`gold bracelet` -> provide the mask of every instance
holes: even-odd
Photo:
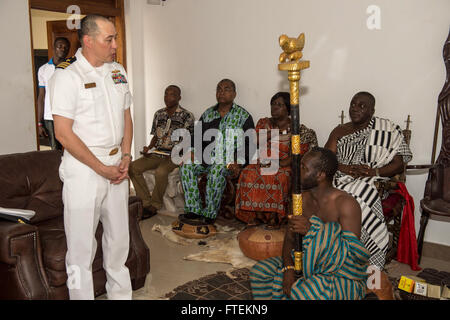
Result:
[[[380,176],[379,169],[380,168],[376,168],[375,170],[376,176]]]
[[[281,270],[283,273],[288,270],[294,270],[295,268],[294,266],[290,265],[288,266],[286,266],[281,269]]]

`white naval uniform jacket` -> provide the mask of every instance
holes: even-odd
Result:
[[[93,67],[82,54],[82,47],[75,54],[76,60],[63,69],[57,68],[49,83],[50,95],[50,102],[52,114],[62,116],[74,120],[72,130],[85,144],[88,148],[95,147],[108,149],[116,147],[121,144],[124,132],[124,111],[130,107],[132,100],[127,76],[123,66],[115,62],[105,64],[98,68]]]
[[[52,57],[49,62],[41,66],[38,71],[38,82],[39,88],[45,88],[44,107],[43,119],[46,120],[53,120],[51,112],[50,103],[50,99],[48,89],[48,85],[49,81],[54,73],[56,67],[53,61]]]

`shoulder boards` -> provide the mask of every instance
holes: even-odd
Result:
[[[71,64],[76,61],[76,57],[75,56],[68,58],[63,62],[59,63],[56,68],[64,69],[68,67]]]

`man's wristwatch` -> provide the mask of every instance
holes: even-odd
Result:
[[[126,153],[122,155],[121,159],[123,159],[125,157],[129,157],[131,162],[132,158],[132,155],[130,153]]]

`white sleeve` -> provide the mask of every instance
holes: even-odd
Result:
[[[45,64],[38,69],[38,86],[41,87],[45,88],[46,86],[44,75],[44,72]]]
[[[120,67],[121,71],[124,75],[126,79],[127,83],[126,88],[128,89],[125,94],[125,103],[124,108],[125,110],[129,108],[133,102],[133,98],[129,87],[129,79],[127,74],[123,66]]]
[[[133,101],[133,98],[129,89],[128,91],[125,95],[125,104],[124,108],[125,110],[129,108],[130,108],[131,105]]]
[[[52,114],[62,116],[67,118],[74,119],[75,117],[78,100],[79,92],[79,85],[76,80],[72,76],[70,71],[62,69],[57,69],[51,78],[49,82],[50,106],[51,106]]]

